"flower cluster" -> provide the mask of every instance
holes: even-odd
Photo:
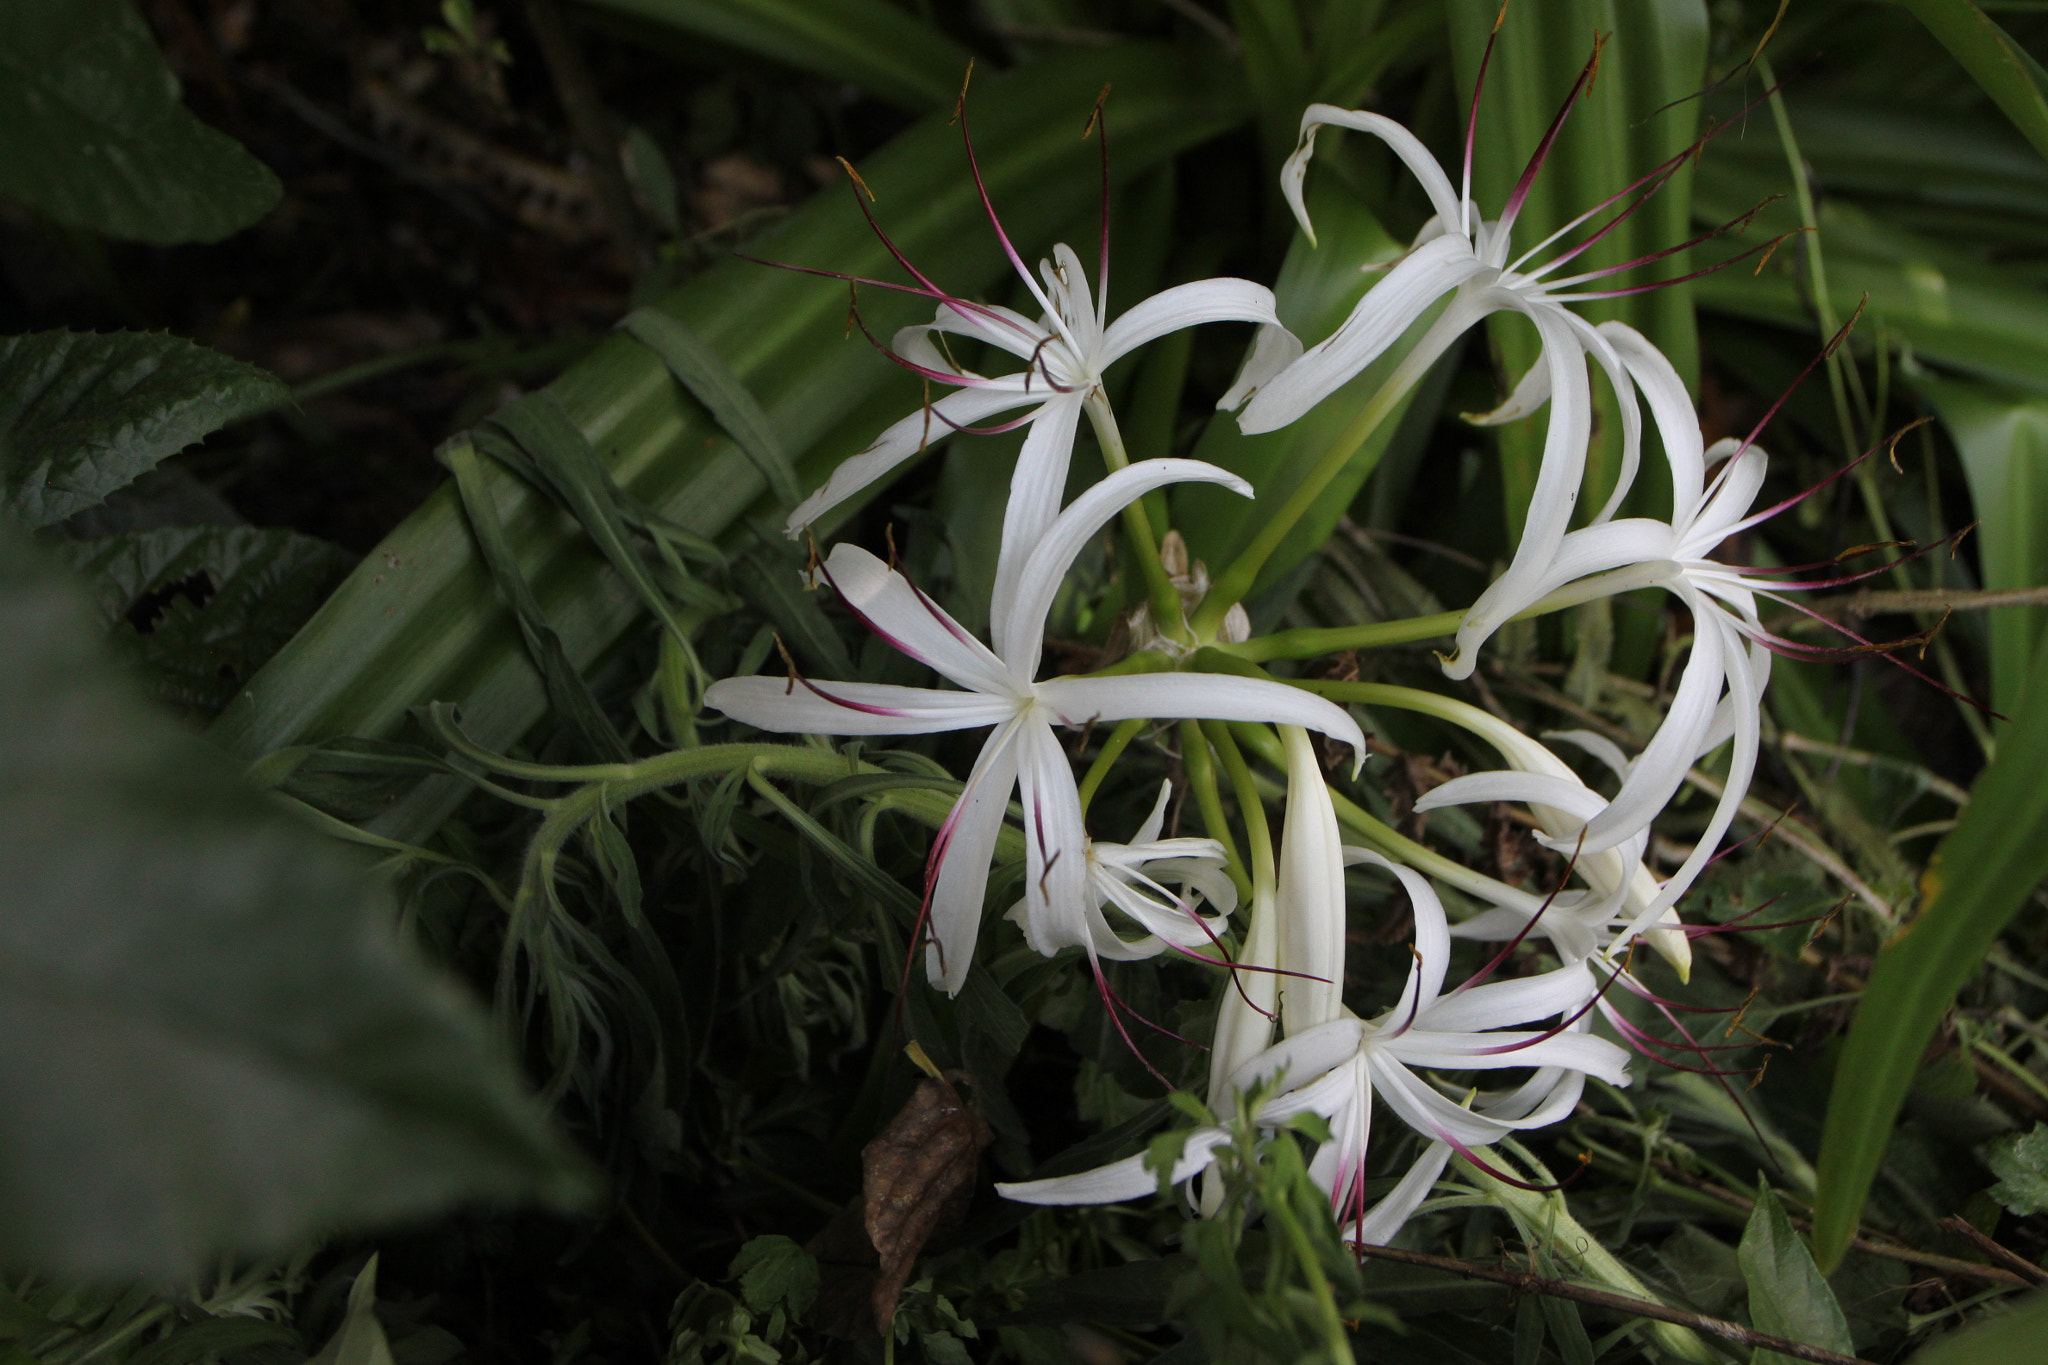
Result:
[[[947,435],[1028,428],[1008,493],[984,643],[887,561],[839,543],[812,572],[870,630],[950,685],[919,687],[783,676],[731,677],[709,688],[707,704],[760,730],[850,736],[989,731],[929,854],[921,929],[929,982],[954,995],[965,985],[983,927],[988,874],[1014,793],[1022,805],[1023,895],[1008,915],[1039,954],[1078,949],[1114,1009],[1101,964],[1173,954],[1225,968],[1213,1038],[1208,1106],[1226,1122],[1190,1132],[1167,1170],[1138,1155],[1080,1175],[1000,1186],[1015,1201],[1062,1204],[1129,1199],[1202,1174],[1246,1101],[1255,1124],[1273,1128],[1312,1112],[1329,1126],[1310,1169],[1352,1238],[1383,1242],[1422,1204],[1454,1153],[1483,1164],[1480,1148],[1569,1113],[1588,1077],[1626,1085],[1629,1052],[1593,1029],[1605,1018],[1626,1042],[1643,1038],[1605,998],[1613,985],[1641,994],[1627,961],[1639,941],[1688,971],[1691,950],[1676,908],[1726,835],[1754,767],[1770,646],[1756,607],[1762,580],[1708,556],[1749,524],[1766,457],[1749,442],[1705,448],[1683,382],[1663,354],[1627,325],[1584,321],[1568,305],[1629,290],[1588,290],[1606,271],[1561,273],[1655,190],[1676,159],[1517,257],[1510,237],[1572,98],[1494,220],[1472,202],[1469,143],[1460,187],[1407,130],[1376,113],[1310,106],[1280,188],[1312,241],[1302,190],[1319,131],[1334,126],[1377,136],[1419,181],[1435,213],[1336,331],[1306,348],[1282,325],[1271,291],[1245,279],[1211,279],[1175,286],[1109,319],[1107,225],[1094,281],[1066,244],[1030,270],[981,191],[990,224],[1039,316],[952,295],[890,248],[915,283],[865,282],[929,298],[933,321],[901,330],[882,350],[944,393],[887,428],[793,512],[792,536]],[[1462,775],[1425,794],[1417,810],[1477,801],[1524,806],[1541,842],[1569,860],[1568,882],[1545,895],[1481,875],[1418,848],[1347,848],[1312,730],[1363,757],[1365,740],[1341,696],[1215,662],[1246,630],[1237,601],[1199,601],[1210,580],[1156,543],[1137,499],[1173,484],[1207,483],[1255,497],[1242,478],[1194,459],[1127,460],[1102,377],[1117,359],[1179,328],[1228,321],[1256,328],[1240,377],[1221,401],[1247,433],[1283,428],[1332,396],[1433,313],[1373,404],[1389,407],[1472,325],[1501,310],[1527,317],[1542,340],[1541,358],[1485,423],[1549,413],[1541,468],[1511,563],[1462,617],[1444,674],[1469,677],[1488,638],[1512,617],[1651,586],[1674,595],[1694,622],[1690,657],[1662,726],[1634,760],[1596,734],[1561,736],[1613,771],[1614,795],[1604,796],[1551,748],[1489,713],[1434,693],[1378,686],[1373,699],[1462,727],[1500,753],[1501,769]],[[1286,797],[1278,850],[1261,827],[1247,868],[1217,838],[1163,838],[1170,788],[1128,845],[1093,841],[1061,727],[1174,720],[1219,723],[1285,767]],[[1106,674],[1045,676],[1046,619],[1077,555],[1119,515],[1150,585],[1136,656]],[[1370,1014],[1346,1002],[1346,866],[1362,863],[1392,880],[1414,912],[1413,960],[1401,996]],[[1661,882],[1647,861],[1653,823],[1699,758],[1733,741],[1723,798],[1691,854]],[[1619,485],[1585,525],[1572,529],[1592,436],[1591,367],[1598,367],[1618,398],[1623,454]],[[1421,1155],[1388,1195],[1367,1206],[1366,1166],[1376,1104],[1422,1140]],[[1616,518],[1639,467],[1645,403],[1671,476],[1670,519]],[[1075,439],[1085,416],[1105,456],[1107,475],[1065,502]],[[1531,936],[1546,940],[1560,965],[1542,974],[1493,979],[1512,946]],[[1508,942],[1477,972],[1451,985],[1454,937]],[[1014,360],[1014,372],[984,376],[954,358],[965,343]],[[1493,907],[1453,925],[1439,883]],[[1530,262],[1611,207],[1614,215],[1539,265]],[[1475,1074],[1525,1071],[1508,1089],[1478,1089]]]

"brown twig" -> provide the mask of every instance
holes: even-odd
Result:
[[[2048,1285],[2048,1272],[2003,1245],[1958,1216],[1948,1216],[1939,1220],[1938,1227],[1961,1238],[2029,1283],[2036,1285]]]
[[[1459,1276],[1507,1285],[1521,1292],[1566,1299],[1678,1325],[1743,1346],[1770,1350],[1793,1358],[1823,1365],[1869,1365],[1859,1358],[1763,1333],[1727,1320],[1710,1317],[1650,1301],[1538,1275],[1493,1268],[1421,1252],[1385,1247],[1353,1244],[1359,1254],[1376,1259],[1434,1269]]]

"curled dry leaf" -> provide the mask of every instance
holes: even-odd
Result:
[[[912,1096],[887,1127],[863,1148],[865,1226],[880,1261],[871,1297],[877,1332],[887,1335],[898,1298],[924,1246],[935,1235],[958,1224],[964,1216],[976,1176],[980,1151],[992,1139],[988,1126],[944,1076],[922,1078]]]

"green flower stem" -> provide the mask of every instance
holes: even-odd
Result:
[[[1206,834],[1223,845],[1226,856],[1226,870],[1242,898],[1250,897],[1253,888],[1225,817],[1217,781],[1215,760],[1198,721],[1182,720],[1179,724],[1182,747],[1182,762],[1202,816]]]
[[[1211,589],[1191,623],[1197,639],[1213,640],[1227,610],[1248,595],[1267,561],[1362,446],[1386,420],[1441,352],[1433,348],[1429,353],[1413,349],[1335,441],[1321,459],[1243,551],[1212,582]]]
[[[1310,658],[1347,649],[1372,648],[1454,636],[1465,614],[1461,610],[1414,618],[1335,628],[1304,628],[1285,631],[1234,644],[1214,644],[1208,647],[1257,664],[1278,659]]]
[[[1566,1201],[1556,1189],[1540,1193],[1508,1184],[1460,1157],[1456,1159],[1460,1172],[1498,1206],[1510,1213],[1527,1232],[1540,1232],[1559,1253],[1577,1262],[1582,1272],[1601,1287],[1649,1302],[1662,1302],[1570,1214]],[[1648,1329],[1666,1353],[1697,1365],[1715,1365],[1720,1360],[1690,1328],[1653,1320]]]
[[[1142,718],[1132,718],[1119,724],[1106,742],[1089,769],[1079,787],[1080,802],[1084,817],[1098,788],[1113,764],[1148,722]]]
[[[1259,790],[1227,723],[1207,719],[1198,723],[1230,779],[1240,807],[1240,817],[1245,827],[1252,860],[1254,889],[1261,884],[1271,885],[1275,879],[1276,859],[1270,828]]]
[[[1301,1266],[1317,1308],[1331,1365],[1355,1365],[1355,1359],[1331,1288],[1306,1228],[1286,1197],[1277,1197],[1267,1203],[1267,1216],[1279,1226],[1285,1239]]]
[[[1148,513],[1141,498],[1128,504],[1121,514],[1126,537],[1145,581],[1148,607],[1155,627],[1164,638],[1192,643],[1179,592],[1166,572]],[[1098,388],[1086,401],[1085,408],[1096,434],[1106,466],[1112,472],[1127,467],[1130,462],[1117,423],[1105,397]]]

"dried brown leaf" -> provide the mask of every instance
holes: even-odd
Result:
[[[863,1149],[866,1230],[880,1263],[871,1295],[876,1329],[886,1336],[900,1295],[924,1246],[933,1236],[960,1224],[975,1182],[980,1151],[992,1139],[987,1125],[945,1077],[926,1077],[891,1123]]]

